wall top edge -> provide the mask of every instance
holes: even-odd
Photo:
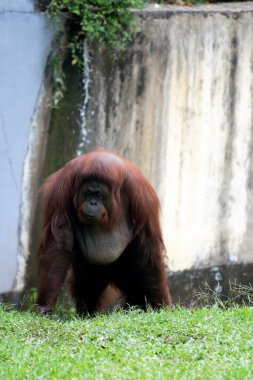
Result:
[[[135,9],[132,11],[141,17],[166,18],[178,13],[202,13],[206,14],[217,13],[225,13],[227,14],[232,13],[253,12],[253,1],[246,1],[244,2],[221,3],[215,4],[193,5],[189,6],[185,5],[169,5],[151,4],[147,6],[143,9]],[[7,4],[0,4],[0,13],[35,13],[33,6],[25,7],[20,6],[17,8],[11,6]]]
[[[246,2],[226,3],[213,4],[197,5],[188,6],[174,5],[162,5],[156,4],[147,6],[143,9],[135,9],[133,12],[142,18],[150,17],[155,18],[168,18],[176,14],[201,14],[206,15],[210,14],[217,13],[228,15],[230,14],[253,13],[253,1]]]

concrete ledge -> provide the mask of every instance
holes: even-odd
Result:
[[[237,264],[235,265],[229,265],[213,266],[208,268],[192,270],[186,270],[178,272],[171,272],[169,275],[169,285],[174,304],[179,304],[182,306],[193,306],[196,302],[197,294],[201,292],[205,292],[207,288],[214,293],[212,295],[222,300],[227,300],[231,293],[234,284],[253,287],[253,264]],[[244,300],[240,297],[236,300],[239,304]]]
[[[215,13],[219,13],[225,16],[230,14],[239,15],[246,12],[253,12],[253,1],[248,1],[250,2],[226,3],[213,4],[199,5],[188,6],[170,5],[161,5],[157,4],[148,6],[143,9],[133,11],[142,18],[150,18],[148,17],[157,18],[169,18],[173,15],[178,14],[200,14],[207,15]]]
[[[17,292],[13,291],[14,292],[8,292],[0,294],[0,302],[12,305],[15,307],[18,307],[19,304],[22,296],[22,292],[18,291]]]
[[[213,266],[208,268],[192,270],[186,270],[178,272],[169,272],[169,285],[174,304],[178,304],[182,306],[188,307],[196,305],[197,296],[201,291],[205,292],[207,287],[211,291],[213,295],[222,300],[227,300],[231,293],[231,288],[234,284],[253,287],[253,264],[244,264]],[[10,292],[6,293],[0,294],[0,302],[11,304],[22,309],[28,308],[30,295],[23,292]],[[62,293],[59,303],[67,306],[71,304],[69,293],[65,290],[64,294]],[[239,304],[243,302],[243,298],[239,297],[235,302]],[[253,300],[253,289],[250,293]]]

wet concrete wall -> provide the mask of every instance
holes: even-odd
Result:
[[[0,185],[0,294],[14,289],[22,289],[24,285],[24,274],[27,258],[30,252],[31,230],[31,220],[36,202],[39,176],[43,162],[43,153],[46,141],[46,133],[48,117],[46,105],[50,90],[45,84],[44,72],[52,40],[55,32],[54,28],[44,15],[35,12],[33,2],[29,0],[0,1]]]
[[[53,34],[51,27],[44,15],[35,13],[31,3],[27,1],[7,3],[16,6],[10,11],[5,7],[0,14],[5,22],[1,24],[8,32],[0,42],[5,47],[2,66],[5,89],[0,88],[0,105],[2,129],[0,172],[2,188],[0,224],[1,256],[0,292],[34,286],[37,276],[33,265],[37,243],[39,212],[35,207],[39,176],[44,177],[53,172],[74,156],[101,147],[115,150],[132,160],[140,167],[158,192],[161,200],[163,229],[172,270],[194,269],[223,264],[252,262],[252,234],[253,212],[252,205],[253,109],[252,105],[253,93],[253,3],[199,7],[152,7],[139,13],[139,30],[131,47],[115,61],[102,45],[85,42],[84,55],[84,72],[80,73],[66,61],[65,69],[67,90],[60,108],[52,112],[48,130],[49,116],[45,100],[51,96],[49,86],[42,86],[44,68]],[[23,28],[30,28],[21,43],[35,51],[23,58],[24,51],[16,49],[16,38],[11,31],[10,18],[18,16],[27,20]],[[8,64],[7,51],[13,49],[13,65]],[[32,39],[36,37],[36,44],[27,43]],[[48,136],[48,141],[44,161],[44,149]],[[15,73],[20,64],[23,71]],[[25,275],[26,264],[29,257],[29,265]],[[26,6],[20,13],[20,5]],[[17,174],[13,175],[13,167]]]
[[[92,69],[90,76],[90,98],[86,112],[86,144],[89,148],[100,147],[115,149],[134,161],[141,168],[157,190],[161,200],[163,230],[172,270],[178,270],[241,262],[252,262],[253,192],[252,185],[253,149],[253,2],[244,3],[188,7],[151,7],[147,10],[138,12],[140,30],[131,48],[115,63],[100,46],[91,49]]]

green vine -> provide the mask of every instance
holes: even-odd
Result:
[[[69,47],[71,48],[73,57],[73,63],[79,63],[80,55],[78,53],[80,49],[80,40],[86,37],[104,42],[108,47],[114,51],[121,51],[125,49],[131,40],[135,27],[134,23],[135,15],[129,8],[137,8],[143,6],[143,0],[95,0],[91,1],[85,0],[51,0],[47,7],[47,12],[54,17],[66,17],[72,25],[72,37]]]
[[[103,42],[112,52],[117,53],[123,51],[131,41],[134,32],[136,32],[135,22],[135,14],[131,12],[131,8],[138,8],[144,5],[144,0],[44,0],[40,0],[41,9],[47,12],[54,21],[61,29],[62,23],[62,19],[66,19],[66,29],[68,38],[63,38],[63,41],[58,40],[58,45],[52,53],[49,63],[51,70],[53,81],[53,107],[57,108],[64,95],[65,87],[64,73],[62,68],[66,51],[69,50],[72,58],[71,64],[82,67],[83,63],[83,39],[96,40]]]

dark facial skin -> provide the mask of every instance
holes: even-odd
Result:
[[[76,224],[75,229],[78,242],[83,255],[88,262],[94,265],[105,265],[110,264],[118,259],[133,237],[132,232],[127,223],[126,210],[120,206],[115,220],[112,219],[113,197],[112,192],[108,186],[102,182],[92,180],[84,183],[80,188],[77,198],[77,215],[81,225]]]
[[[77,200],[78,216],[81,222],[85,224],[103,224],[107,223],[110,213],[112,206],[110,188],[109,190],[108,186],[100,182],[94,181],[90,181],[82,185],[78,194]]]

